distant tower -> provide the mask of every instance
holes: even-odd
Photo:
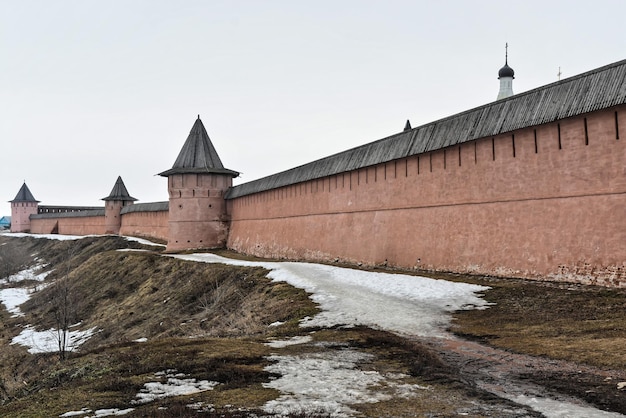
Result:
[[[27,186],[25,181],[14,199],[10,201],[11,205],[11,225],[10,232],[30,232],[30,215],[38,213],[38,203],[40,202],[35,199]]]
[[[198,248],[219,248],[225,245],[228,235],[229,222],[224,194],[232,185],[232,179],[238,176],[238,172],[224,168],[202,122],[198,117],[172,168],[159,174],[168,178],[169,206],[169,235],[166,251],[175,251]]]
[[[109,196],[101,199],[105,201],[105,234],[119,234],[121,226],[121,209],[125,206],[131,205],[136,199],[130,196],[122,180],[121,176],[118,176],[117,180]]]
[[[513,95],[512,83],[514,78],[514,70],[508,66],[508,42],[505,46],[505,65],[499,70],[498,74],[498,78],[500,81],[500,89],[498,94],[497,99],[498,100],[509,97]]]
[[[410,122],[411,121],[407,119],[405,126],[403,131],[406,132],[411,130],[412,128]]]

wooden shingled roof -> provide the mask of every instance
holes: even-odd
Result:
[[[101,200],[108,201],[136,201],[136,198],[130,196],[124,183],[120,175],[118,177],[115,184],[110,194],[106,197]]]
[[[240,173],[224,168],[220,158],[215,149],[202,122],[199,115],[191,130],[189,135],[180,152],[172,168],[158,174],[166,177],[173,174],[196,173],[209,173],[226,174],[236,178]]]
[[[10,201],[11,203],[18,202],[40,202],[36,200],[27,186],[25,182],[24,182],[14,199]]]
[[[259,192],[328,176],[444,148],[477,139],[496,135],[626,103],[626,59],[618,62],[520,94],[485,105],[421,126],[285,171],[233,187],[226,194],[227,200]]]

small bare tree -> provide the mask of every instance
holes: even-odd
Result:
[[[74,292],[70,275],[72,272],[72,263],[75,252],[74,248],[70,246],[63,264],[63,273],[55,282],[52,289],[52,296],[51,300],[52,308],[51,310],[53,314],[56,327],[56,338],[58,345],[58,349],[59,359],[62,361],[66,359],[68,351],[72,350],[71,341],[69,341],[71,325],[75,323],[77,315],[76,310],[77,299]]]

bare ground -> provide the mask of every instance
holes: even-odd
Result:
[[[22,253],[43,258],[55,272],[48,277],[51,283],[66,271],[73,280],[78,316],[87,323],[106,329],[62,363],[52,354],[29,355],[22,347],[8,344],[23,321],[50,327],[49,293],[46,288],[24,306],[25,318],[13,318],[0,309],[0,416],[55,416],[88,404],[92,409],[125,406],[154,372],[170,367],[221,383],[218,389],[189,397],[171,398],[136,408],[129,416],[197,416],[187,405],[192,401],[214,406],[201,416],[262,416],[261,406],[279,394],[261,385],[273,377],[264,370],[271,350],[263,344],[269,338],[282,338],[309,333],[298,327],[298,320],[317,311],[305,293],[282,283],[270,283],[263,270],[218,266],[174,260],[150,253],[119,253],[114,248],[146,248],[114,237],[65,242],[0,237],[0,242],[9,242]],[[456,312],[452,330],[458,336],[453,340],[404,338],[385,332],[364,328],[317,330],[311,343],[281,350],[287,353],[305,355],[322,347],[328,350],[356,349],[372,354],[374,360],[359,366],[376,372],[406,375],[407,383],[426,385],[432,389],[407,398],[398,396],[386,401],[352,406],[365,416],[492,417],[532,417],[541,415],[510,400],[518,397],[551,394],[553,398],[575,403],[582,400],[604,410],[626,414],[626,391],[617,389],[618,382],[626,382],[626,352],[622,349],[626,336],[626,291],[593,287],[454,275],[434,275],[435,277],[491,285],[484,297],[493,304],[488,310]],[[149,342],[139,345],[131,340],[149,335]],[[291,416],[328,416],[321,414],[292,414]],[[284,324],[277,327],[267,327],[276,320]]]

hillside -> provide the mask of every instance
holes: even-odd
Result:
[[[283,411],[289,416],[342,416],[359,412],[367,416],[501,416],[506,417],[539,416],[538,412],[495,396],[472,381],[472,374],[433,340],[416,338],[406,339],[385,331],[362,327],[300,328],[299,321],[320,311],[306,292],[281,281],[271,280],[265,268],[201,263],[161,255],[162,248],[112,236],[61,241],[27,237],[14,238],[0,235],[1,289],[36,289],[27,301],[9,312],[0,308],[0,416],[151,416],[273,416]],[[503,302],[524,287],[529,319],[535,322],[532,338],[543,340],[538,320],[532,320],[533,299],[565,295],[578,305],[595,296],[577,319],[561,305],[560,315],[589,324],[591,314],[600,319],[616,343],[604,340],[606,350],[616,349],[626,333],[621,320],[626,309],[624,292],[580,287],[568,290],[516,281],[507,284],[474,278],[493,287],[486,295],[499,309],[458,312],[455,324],[458,333],[522,353],[525,346],[543,356],[586,363],[576,385],[565,387],[568,374],[530,373],[526,379],[581,398],[593,387],[593,395],[586,399],[607,410],[626,412],[622,393],[614,388],[625,377],[620,356],[612,362],[582,343],[580,357],[560,349],[555,338],[550,341],[554,352],[545,352],[514,337],[516,323],[528,330],[530,325],[519,319],[519,306]],[[27,328],[43,332],[58,327],[61,316],[69,326],[68,331],[92,332],[86,342],[60,359],[59,350],[40,352],[11,342]],[[315,359],[317,369],[308,372],[305,384],[328,390],[328,399],[355,383],[358,389],[338,399],[335,412],[322,404],[296,405],[300,401],[287,399],[281,378],[295,369],[307,367]],[[546,320],[560,324],[562,337],[581,330],[552,316]],[[35,265],[41,267],[29,278],[10,276]],[[315,374],[325,367],[334,380]],[[595,367],[620,370],[614,373],[596,371]]]

